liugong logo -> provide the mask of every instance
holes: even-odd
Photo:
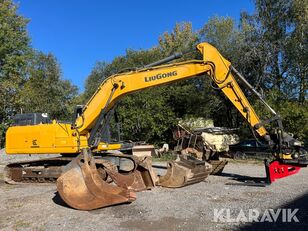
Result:
[[[173,71],[171,72],[163,73],[159,73],[153,76],[146,77],[145,76],[144,81],[147,82],[158,80],[164,78],[172,77],[173,76],[177,76],[177,71]]]

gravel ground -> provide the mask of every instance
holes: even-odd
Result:
[[[262,164],[240,163],[232,162],[227,165],[222,176],[209,176],[206,181],[179,189],[170,189],[158,187],[152,190],[137,193],[137,200],[130,204],[124,204],[91,211],[78,211],[67,207],[56,194],[56,188],[54,184],[42,185],[8,185],[0,180],[0,230],[126,230],[235,230],[261,230],[265,228],[269,230],[287,230],[291,228],[299,230],[308,230],[307,224],[308,220],[308,169],[302,169],[299,174],[280,180],[269,186],[263,187],[252,185],[242,185],[243,176],[260,177],[264,176],[264,168]],[[225,211],[229,210],[232,218],[236,218],[242,209],[247,218],[250,208],[260,211],[261,217],[266,209],[275,209],[279,208],[299,209],[296,215],[300,222],[283,223],[279,222],[274,223],[268,222],[263,223],[235,222],[225,222],[221,220],[215,221],[214,216],[215,210],[225,209],[223,215],[227,216]],[[3,166],[7,160],[2,156],[0,168],[0,177],[2,178]]]

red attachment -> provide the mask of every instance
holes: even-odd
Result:
[[[271,183],[275,181],[277,179],[282,178],[298,173],[301,168],[301,167],[288,164],[282,164],[278,162],[280,161],[275,160],[268,164],[266,164],[267,179],[269,180],[269,183]]]

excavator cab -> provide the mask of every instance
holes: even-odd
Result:
[[[32,125],[43,124],[47,124],[51,123],[51,121],[47,113],[26,113],[24,114],[18,114],[13,117],[13,126],[23,126]]]

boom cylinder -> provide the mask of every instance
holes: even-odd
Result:
[[[177,52],[172,55],[163,59],[157,61],[144,66],[144,68],[147,68],[160,65],[167,63],[173,60],[181,58],[183,55],[183,53],[181,52]]]

